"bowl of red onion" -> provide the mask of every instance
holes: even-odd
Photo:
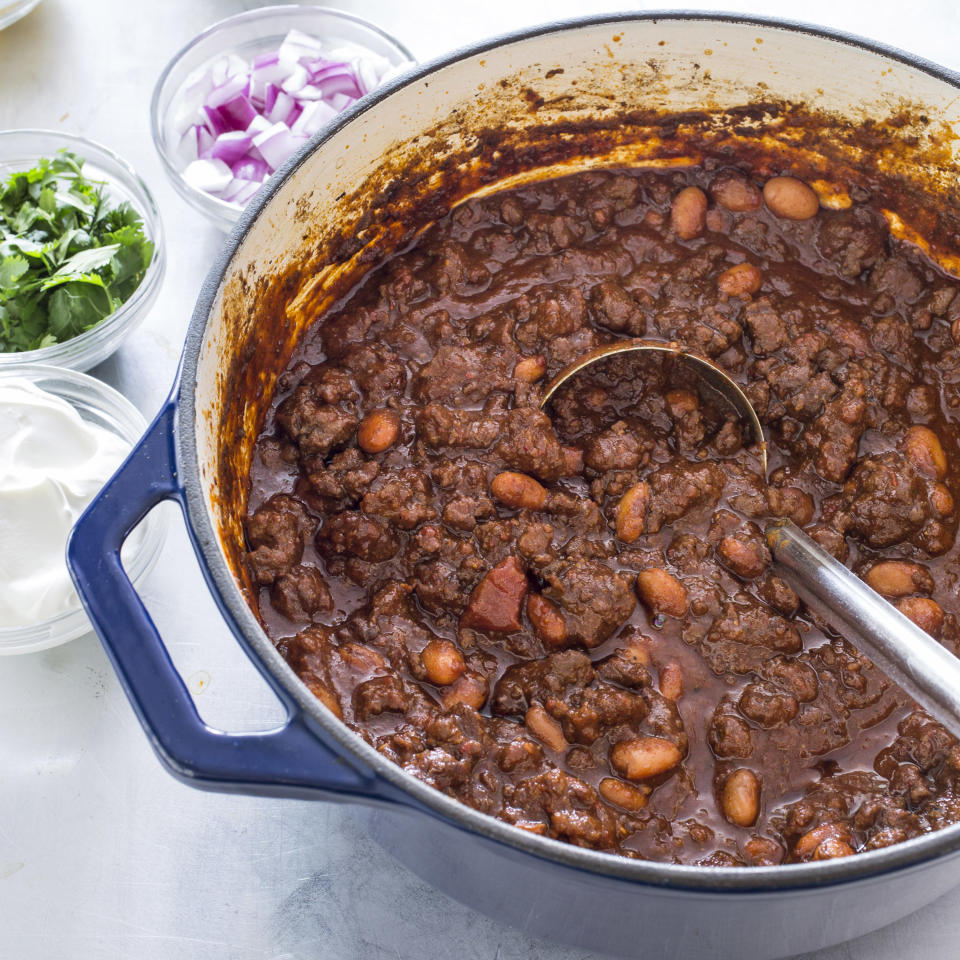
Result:
[[[412,55],[403,44],[374,25],[345,12],[317,6],[285,5],[253,9],[215,23],[173,56],[157,81],[151,103],[151,127],[154,143],[170,179],[180,195],[220,227],[229,231],[250,199],[279,167],[341,112],[415,63]]]

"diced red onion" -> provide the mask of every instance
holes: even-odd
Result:
[[[192,186],[207,193],[218,194],[233,180],[233,173],[229,166],[221,160],[213,159],[199,159],[190,163],[183,172],[184,179]]]
[[[227,202],[243,205],[258,191],[260,184],[310,137],[315,135],[341,111],[410,65],[393,65],[386,57],[353,45],[330,50],[320,40],[297,30],[291,30],[276,51],[260,54],[248,61],[234,53],[217,58],[203,71],[190,77],[172,106],[165,127],[169,142],[176,144],[171,152],[188,183]]]
[[[252,181],[256,181],[259,185],[269,174],[269,168],[267,163],[262,159],[252,157],[248,155],[232,165],[233,176],[237,179]]]
[[[321,41],[297,29],[292,29],[287,34],[278,51],[279,60],[295,64],[301,57],[316,57],[322,52],[323,46]]]
[[[204,117],[204,124],[210,133],[215,137],[230,130],[230,125],[218,107],[211,107],[206,105],[202,108]]]
[[[218,107],[246,91],[248,83],[247,74],[234,74],[212,90],[207,96],[205,103],[208,108]]]
[[[330,104],[337,112],[340,112],[355,102],[356,98],[344,93],[337,93],[328,99]]]
[[[197,126],[197,134],[198,156],[202,156],[212,148],[215,138],[205,126]]]
[[[231,131],[218,136],[210,151],[210,157],[223,161],[232,167],[246,156],[254,136],[244,131]]]
[[[255,135],[269,129],[271,122],[265,117],[261,115],[257,115],[249,125],[246,132]]]
[[[241,94],[228,101],[219,107],[220,113],[229,124],[233,130],[245,130],[257,115],[257,111],[247,96]]]
[[[302,89],[309,79],[309,75],[306,69],[302,65],[297,65],[283,82],[280,87],[289,94],[295,94]]]
[[[304,105],[301,114],[291,126],[291,133],[302,136],[311,137],[325,124],[338,114],[337,109],[330,104],[323,101],[315,101]]]
[[[179,164],[184,167],[199,157],[198,131],[200,129],[198,125],[190,125],[179,139],[175,152]]]
[[[271,124],[279,122],[287,123],[288,118],[296,103],[292,96],[281,90],[275,95],[273,107],[265,111],[265,117]]]
[[[292,135],[290,130],[285,123],[278,123],[272,125],[270,129],[254,137],[253,145],[270,167],[272,173],[305,142],[307,138]]]

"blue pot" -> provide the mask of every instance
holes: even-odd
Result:
[[[777,957],[824,947],[891,923],[959,883],[960,826],[849,859],[764,868],[678,866],[629,860],[529,834],[460,804],[405,773],[352,733],[309,692],[277,653],[245,600],[239,564],[242,506],[226,481],[231,465],[249,463],[260,391],[268,396],[288,346],[322,307],[328,272],[318,272],[285,301],[281,325],[263,323],[255,311],[284,269],[330,251],[333,236],[355,226],[360,245],[368,238],[362,214],[384,209],[384,190],[406,162],[442,166],[490,128],[514,131],[504,139],[573,120],[655,106],[672,112],[739,105],[757,96],[805,102],[861,122],[906,97],[935,121],[958,122],[958,77],[931,64],[849,37],[783,22],[691,13],[605,16],[529,30],[456,52],[391,83],[341,116],[268,182],[235,229],[200,293],[172,395],[132,454],[80,519],[69,543],[68,558],[77,589],[154,749],[172,775],[207,790],[357,802],[377,839],[415,872],[465,903],[536,935],[628,957]],[[289,710],[285,727],[265,733],[231,735],[212,730],[201,721],[152,621],[120,565],[120,548],[126,536],[151,508],[166,498],[179,502],[208,585],[233,633]],[[651,139],[624,143],[616,157],[592,157],[592,163],[648,162],[654,153]],[[958,170],[926,169],[921,136],[914,171],[955,178]],[[362,253],[339,258],[344,271],[358,265]],[[529,89],[540,95],[543,107],[531,111]],[[700,66],[709,48],[709,72]]]

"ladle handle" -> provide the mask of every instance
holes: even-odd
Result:
[[[767,542],[786,579],[809,607],[840,633],[848,636],[852,642],[932,716],[953,732],[960,732],[960,661],[811,539],[787,519],[772,525],[766,531]]]

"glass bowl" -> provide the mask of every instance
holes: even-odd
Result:
[[[30,12],[39,4],[40,0],[15,0],[15,2],[5,2],[5,0],[0,0],[0,30],[1,30],[13,24],[25,16]]]
[[[0,382],[15,378],[25,378],[42,389],[69,402],[84,420],[108,430],[134,446],[146,429],[146,420],[133,404],[110,386],[84,373],[47,365],[25,364],[15,368],[0,369]],[[84,610],[77,599],[76,607],[41,622],[21,627],[0,627],[0,656],[34,652],[54,647],[90,633],[92,628]],[[124,545],[122,556],[124,567],[134,582],[141,580],[154,566],[165,536],[161,512],[155,510],[149,514]]]
[[[84,175],[93,180],[103,180],[107,185],[107,194],[113,203],[130,202],[143,219],[144,231],[155,246],[153,257],[140,284],[129,299],[117,310],[90,329],[73,338],[51,346],[15,353],[0,352],[0,370],[21,367],[25,364],[46,364],[84,371],[103,361],[119,347],[121,341],[144,320],[159,292],[166,264],[163,228],[158,209],[148,188],[129,163],[107,148],[83,137],[49,130],[20,129],[0,132],[0,179],[4,179],[11,173],[32,168],[41,157],[52,157],[60,148],[66,148],[85,158]]]
[[[280,5],[254,9],[232,16],[209,27],[183,48],[171,59],[161,74],[154,89],[151,104],[151,133],[165,170],[177,192],[190,204],[223,230],[230,230],[242,212],[243,204],[226,201],[191,186],[183,177],[174,150],[178,139],[169,122],[180,94],[191,81],[214,61],[225,55],[234,54],[249,60],[259,54],[275,51],[290,29],[297,29],[321,39],[332,47],[344,45],[361,47],[385,57],[394,67],[415,58],[403,44],[376,26],[349,13],[317,6]]]

